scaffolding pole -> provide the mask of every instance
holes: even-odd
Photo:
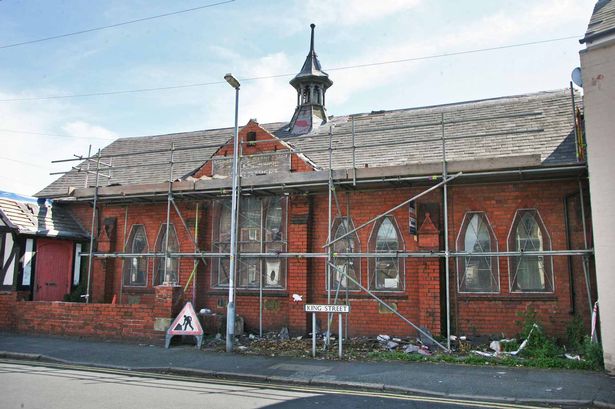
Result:
[[[171,200],[171,201],[177,214],[181,221],[183,226],[191,240],[193,245],[195,248],[195,254],[201,254],[200,258],[206,266],[207,263],[204,256],[203,256],[199,246],[196,238],[196,234],[198,229],[198,214],[196,220],[197,224],[195,227],[195,238],[192,237],[189,227],[186,222],[179,209],[174,199]],[[198,211],[198,202],[197,204],[197,213]]]
[[[172,187],[173,179],[174,151],[174,144],[171,140],[170,156],[169,167],[169,179],[168,183],[167,204],[166,218],[164,252],[164,266],[163,273],[164,275],[163,280],[163,284],[168,285],[172,285],[176,284],[176,277],[169,281],[168,272],[168,266],[169,262],[168,251],[169,240],[170,222],[171,203],[173,202],[173,191]]]
[[[263,334],[263,269],[264,271],[263,264],[263,259],[259,259],[260,274],[259,277],[259,337],[262,338]],[[264,222],[263,217],[260,217],[260,231],[262,236],[264,229]],[[260,246],[260,251],[264,253],[264,241],[261,235]],[[261,203],[261,216],[263,213],[263,208]]]
[[[199,251],[198,245],[199,223],[199,204],[197,201],[195,208],[195,224],[194,233],[195,251]],[[194,275],[192,283],[192,301],[193,305],[196,305],[197,276],[198,260],[193,261],[193,267]]]
[[[128,213],[128,206],[125,206],[124,219],[123,233],[122,244],[122,251],[126,253],[127,239],[128,241],[127,235]],[[119,290],[119,304],[122,304],[123,291],[124,283],[124,276],[125,263],[126,259],[122,257],[121,262],[121,278],[120,282],[121,282]]]
[[[333,187],[332,164],[332,154],[333,150],[332,145],[332,126],[330,126],[328,134],[329,136],[328,159],[329,163],[328,180],[328,227],[327,232],[328,241],[331,242],[332,218],[332,203]],[[332,247],[327,247],[327,267],[326,271],[327,277],[327,304],[331,304],[331,269],[330,265],[332,260]],[[327,331],[325,335],[325,349],[329,347],[330,341],[331,313],[327,314]]]
[[[589,256],[587,255],[583,257],[582,262],[585,280],[587,294],[589,307],[589,316],[591,317],[593,313],[593,304],[591,294],[591,283],[589,273]],[[588,242],[586,230],[586,222],[584,204],[584,190],[581,182],[579,179],[578,184],[579,188],[580,206],[581,213],[583,234],[584,242],[584,249],[588,249]]]
[[[573,250],[513,251],[481,252],[449,252],[449,257],[505,257],[536,256],[582,256],[594,254],[592,249],[584,250]],[[359,257],[372,258],[390,257],[405,258],[441,258],[445,257],[444,251],[408,252],[400,251],[398,252],[367,252],[345,253],[334,253],[333,258]],[[327,258],[327,253],[292,252],[284,253],[273,253],[241,252],[246,257],[281,258]],[[165,257],[157,253],[94,253],[94,256],[104,258],[125,257],[129,258],[140,257]],[[231,253],[215,253],[211,252],[189,253],[176,252],[169,255],[174,258],[193,257],[220,258],[229,257]]]
[[[589,256],[593,254],[593,249],[584,250],[580,249],[578,250],[554,250],[532,251],[508,251],[486,252],[449,252],[449,257],[505,257],[538,256]],[[336,253],[331,256],[334,258],[379,258],[383,257],[408,258],[441,258],[445,257],[445,253],[441,251],[415,252],[400,252],[367,252],[345,253]],[[294,252],[278,253],[241,252],[244,257],[277,258],[327,258],[329,253]],[[108,253],[94,252],[91,256],[99,258],[161,258],[165,256],[155,252],[143,253]],[[229,258],[231,253],[202,252],[177,252],[168,254],[170,258]],[[82,253],[80,257],[89,257],[88,253]]]
[[[337,218],[339,218],[342,224],[344,222],[344,217],[342,214],[341,209],[335,188],[332,179],[332,188],[331,190],[337,212]],[[333,301],[333,305],[338,303],[339,292],[341,287],[341,282],[342,281],[338,280]],[[334,313],[328,313],[328,328],[332,327],[331,326]],[[337,257],[335,252],[333,252],[333,248],[331,248],[332,257]],[[348,237],[344,239],[348,246],[350,238]],[[331,225],[331,230],[332,230],[334,223],[333,221]],[[332,277],[330,275],[328,280],[332,281]],[[334,235],[333,231],[331,234]],[[339,313],[338,316],[339,319]]]
[[[89,248],[88,270],[87,281],[86,293],[85,295],[86,303],[90,303],[91,299],[91,277],[92,269],[94,236],[94,232],[96,221],[96,217],[97,213],[96,211],[98,195],[99,174],[100,162],[100,148],[97,154],[96,170],[95,189],[93,203],[93,207],[91,223],[91,230]]]
[[[405,322],[411,326],[421,334],[429,339],[445,351],[450,353],[450,348],[446,347],[436,340],[432,336],[409,320],[401,314],[395,309],[390,306],[367,288],[363,286],[356,280],[343,271],[341,272],[346,278],[350,280],[361,289],[386,308]],[[331,264],[331,267],[339,271],[338,267]]]
[[[446,312],[446,325],[447,347],[450,351],[450,337],[451,333],[450,323],[451,319],[450,300],[450,259],[449,248],[448,225],[448,192],[447,183],[443,183],[443,201],[444,223],[445,265],[445,282]],[[446,149],[445,140],[444,115],[442,112],[441,116],[442,138],[442,179],[446,181],[448,176],[447,172]]]
[[[352,135],[351,133],[352,149],[352,159],[353,179],[353,186],[356,186],[356,154],[355,133],[355,117],[351,116],[351,129]]]
[[[88,188],[89,174],[90,166],[90,162],[88,159],[87,164],[87,170],[85,179],[84,188]],[[92,145],[90,144],[88,148],[88,157],[92,156],[91,155],[91,151]]]
[[[458,173],[452,176],[448,177],[435,185],[399,204],[379,215],[362,224],[358,227],[335,239],[329,241],[321,247],[323,248],[327,248],[331,246],[335,243],[373,223],[398,209],[404,206],[410,202],[415,200],[425,195],[447,183],[455,179],[463,174],[462,172],[458,172]]]

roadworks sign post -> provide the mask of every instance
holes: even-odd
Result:
[[[191,302],[187,302],[181,311],[172,323],[167,332],[165,338],[165,348],[169,348],[172,337],[176,335],[188,335],[195,336],[197,341],[196,349],[201,349],[204,332],[193,307]]]
[[[316,355],[316,313],[338,313],[338,355],[341,360],[343,353],[342,315],[350,312],[350,305],[344,305],[312,304],[306,304],[304,307],[306,313],[312,313],[312,354],[314,358]]]

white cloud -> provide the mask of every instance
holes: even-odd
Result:
[[[353,58],[339,62],[339,66],[350,66],[418,57],[511,43],[522,40],[523,36],[535,34],[535,39],[544,39],[547,31],[559,28],[565,28],[573,22],[586,21],[589,8],[572,0],[547,0],[532,5],[526,9],[517,9],[516,13],[498,12],[475,21],[460,24],[452,27],[447,34],[430,37],[429,41],[400,41],[364,48],[361,53]],[[335,87],[328,94],[329,104],[343,104],[353,97],[370,90],[389,85],[393,91],[404,82],[421,81],[413,76],[419,68],[428,66],[436,60],[428,60],[379,65],[371,67],[329,72]]]
[[[62,127],[67,135],[80,139],[106,139],[111,141],[119,137],[117,134],[105,128],[82,121],[74,121],[66,124]]]
[[[362,68],[334,71],[328,72],[334,83],[335,89],[326,96],[330,104],[342,104],[350,99],[354,95],[366,92],[366,91],[386,85],[391,85],[417,81],[411,74],[416,71],[419,63],[411,62],[378,65]],[[406,42],[406,43],[393,45],[365,50],[361,56],[341,62],[342,67],[398,60],[401,58],[431,54],[435,51],[435,46],[425,43],[420,43]]]
[[[88,117],[76,107],[66,102],[52,101],[26,101],[22,102],[0,102],[0,140],[3,148],[0,154],[0,189],[31,196],[60,176],[48,174],[51,172],[69,170],[70,164],[53,165],[49,162],[55,159],[71,158],[73,154],[86,154],[90,143],[95,147],[108,144],[115,134],[100,126],[89,124],[81,118]],[[0,99],[10,99],[24,96],[0,92]]]
[[[296,99],[294,91],[288,82],[291,78],[283,77],[277,78],[268,78],[255,81],[244,81],[241,85],[239,119],[240,125],[245,124],[251,118],[255,118],[262,123],[278,121],[289,121],[293,113],[296,103]],[[285,53],[273,53],[260,58],[252,59],[241,58],[237,55],[237,60],[231,61],[229,65],[233,65],[240,74],[240,78],[267,77],[283,73],[297,72],[296,63],[292,65]],[[230,87],[226,86],[206,101],[202,109],[202,122],[212,127],[219,127],[232,126],[234,119],[233,100],[234,94]]]
[[[420,0],[330,0],[326,1],[318,0],[300,1],[303,7],[298,7],[303,15],[311,18],[317,20],[322,23],[335,23],[343,25],[353,25],[379,19],[404,11],[414,8],[420,3]]]
[[[464,45],[469,46],[476,44],[490,45],[501,44],[511,41],[518,37],[529,34],[534,34],[536,40],[545,39],[545,33],[557,28],[564,28],[572,22],[588,22],[588,14],[591,9],[581,2],[570,0],[545,0],[534,4],[526,9],[517,8],[515,12],[501,11],[485,17],[473,22],[456,27],[451,27],[451,34],[435,40],[439,47],[447,47]]]

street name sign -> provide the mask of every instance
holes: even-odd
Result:
[[[350,313],[350,305],[342,305],[312,304],[307,304],[304,306],[305,312],[318,313]]]

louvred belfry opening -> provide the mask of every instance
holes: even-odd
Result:
[[[325,97],[326,91],[333,83],[329,78],[328,74],[322,70],[321,66],[314,48],[314,31],[315,25],[311,24],[311,33],[310,50],[300,72],[289,82],[297,91],[297,106],[290,124],[290,130],[292,134],[303,134],[309,132],[313,129],[327,122],[327,116],[325,106]]]

